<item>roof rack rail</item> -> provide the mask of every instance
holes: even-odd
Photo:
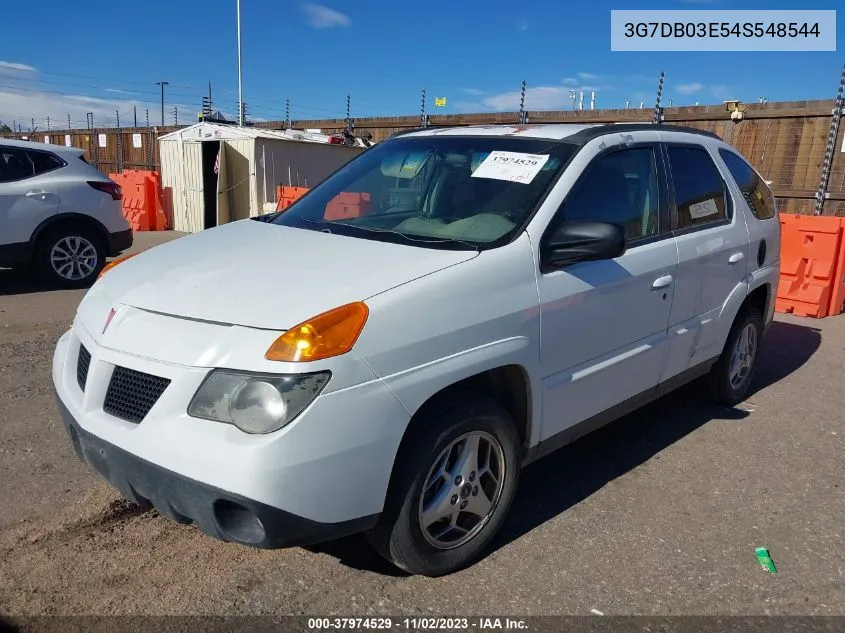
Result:
[[[620,133],[628,131],[643,131],[680,132],[694,134],[719,140],[723,140],[720,136],[712,132],[695,128],[670,124],[657,126],[653,123],[609,123],[592,126],[586,129],[580,131],[566,139],[571,141],[586,142],[595,138],[615,133]]]

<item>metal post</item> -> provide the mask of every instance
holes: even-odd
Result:
[[[35,130],[34,118],[35,117],[31,118],[31,132],[34,132]]]
[[[68,131],[71,131],[72,129],[71,118],[70,114],[67,115],[68,123]]]
[[[148,133],[148,140],[146,148],[147,160],[147,170],[153,170],[152,159],[152,128],[149,121],[149,109],[146,109],[145,116],[146,114],[146,125]]]
[[[528,117],[524,107],[526,88],[526,82],[527,81],[523,80],[521,86],[520,109],[520,124],[524,126],[527,122]]]
[[[290,110],[290,103],[289,99],[286,99],[285,104],[285,125],[286,129],[291,129]]]
[[[137,127],[137,105],[133,105],[133,109],[134,127],[138,128]]]
[[[124,167],[123,144],[123,135],[120,127],[119,110],[116,113],[116,126],[118,131],[117,133],[118,155],[118,169],[119,173],[122,173]]]
[[[665,73],[662,70],[659,76],[657,94],[652,123],[657,124],[662,123],[663,117],[663,111],[661,105],[660,106],[662,96],[663,86]]]
[[[242,56],[241,37],[241,21],[240,0],[237,0],[237,36],[238,58],[238,89],[239,111],[239,125],[244,127],[243,95],[242,84],[242,64],[241,60]]]
[[[830,175],[830,170],[835,149],[839,126],[845,104],[843,97],[843,93],[845,93],[845,65],[842,72],[832,114],[829,134],[822,167],[821,179],[816,195],[815,215],[821,215],[823,211],[824,202],[826,198]]]
[[[50,134],[51,130],[50,122],[50,118],[51,117],[47,116],[46,121],[46,125],[48,134]]]
[[[170,83],[165,81],[155,82],[161,86],[161,125],[163,126],[165,125],[164,112],[164,87]]]
[[[425,111],[426,107],[426,90],[422,88],[421,95],[421,128],[428,128],[428,122]]]
[[[174,123],[177,127],[178,125],[178,106],[174,106]]]
[[[591,91],[591,95],[590,110],[595,110],[596,102],[596,93],[595,91]]]

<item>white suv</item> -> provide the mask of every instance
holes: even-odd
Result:
[[[656,125],[539,126],[426,129],[394,137],[365,151],[280,214],[236,222],[182,238],[111,266],[82,301],[71,330],[61,337],[54,355],[53,378],[61,411],[77,454],[128,497],[178,521],[192,521],[213,537],[259,547],[305,544],[365,530],[376,550],[403,569],[423,575],[447,574],[476,560],[507,517],[522,466],[692,379],[701,379],[717,402],[736,405],[749,391],[762,335],[770,322],[779,275],[779,223],[771,190],[735,149],[706,132]]]
[[[83,287],[93,282],[103,267],[107,256],[116,256],[133,244],[132,228],[123,215],[121,205],[122,193],[119,186],[85,161],[82,149],[0,138],[0,267],[33,267],[42,278],[54,285],[65,287]]]

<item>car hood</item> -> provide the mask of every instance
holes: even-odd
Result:
[[[430,249],[281,226],[250,220],[243,220],[180,238],[142,253],[113,268],[90,290],[79,312],[96,311],[90,317],[100,324],[110,308],[122,304],[159,313],[214,322],[277,330],[284,330],[325,311],[350,302],[363,300],[405,283],[473,258],[478,252]]]

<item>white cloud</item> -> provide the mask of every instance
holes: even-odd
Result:
[[[523,32],[527,30],[532,25],[529,21],[524,18],[519,18],[516,23],[516,27],[519,32]]]
[[[579,83],[577,79],[571,77],[567,77],[562,80],[562,83],[566,85],[570,85],[574,86],[579,84],[577,83]]]
[[[685,95],[689,95],[701,91],[704,87],[704,85],[700,83],[687,83],[677,85],[676,89],[678,93]]]
[[[462,89],[462,93],[463,92],[470,95],[477,96],[482,96],[487,94],[486,92],[475,88],[466,88]]]
[[[35,72],[37,69],[29,65],[13,62],[4,61],[0,61],[0,69],[5,69],[17,71],[28,72]]]
[[[722,100],[726,100],[732,98],[732,93],[730,87],[726,85],[712,85],[709,89],[712,96],[718,99]]]
[[[577,74],[580,79],[587,80],[595,80],[600,78],[600,76],[595,74],[588,73],[582,72],[577,73]]]
[[[126,126],[133,124],[133,107],[137,108],[138,123],[143,126],[145,119],[145,110],[149,109],[150,122],[154,125],[160,124],[160,102],[144,102],[137,100],[100,98],[83,95],[61,95],[49,93],[23,93],[10,90],[0,91],[0,120],[11,126],[14,121],[21,125],[22,131],[29,131],[33,118],[39,131],[46,129],[46,118],[50,117],[51,127],[58,130],[66,128],[68,114],[73,128],[85,128],[87,119],[87,113],[93,113],[95,126],[108,127],[115,125],[116,111],[120,112],[121,125]],[[165,123],[169,125],[173,123],[174,106],[178,108],[180,122],[195,122],[196,110],[184,104],[165,103]]]
[[[302,4],[302,8],[306,15],[306,20],[309,25],[314,28],[323,28],[346,27],[351,25],[351,20],[347,15],[322,5],[308,2]]]
[[[552,110],[559,109],[570,103],[569,89],[561,86],[539,86],[527,88],[525,98],[525,107],[529,110]],[[514,111],[519,110],[521,91],[511,91],[488,97],[483,100],[484,105],[497,111]]]

